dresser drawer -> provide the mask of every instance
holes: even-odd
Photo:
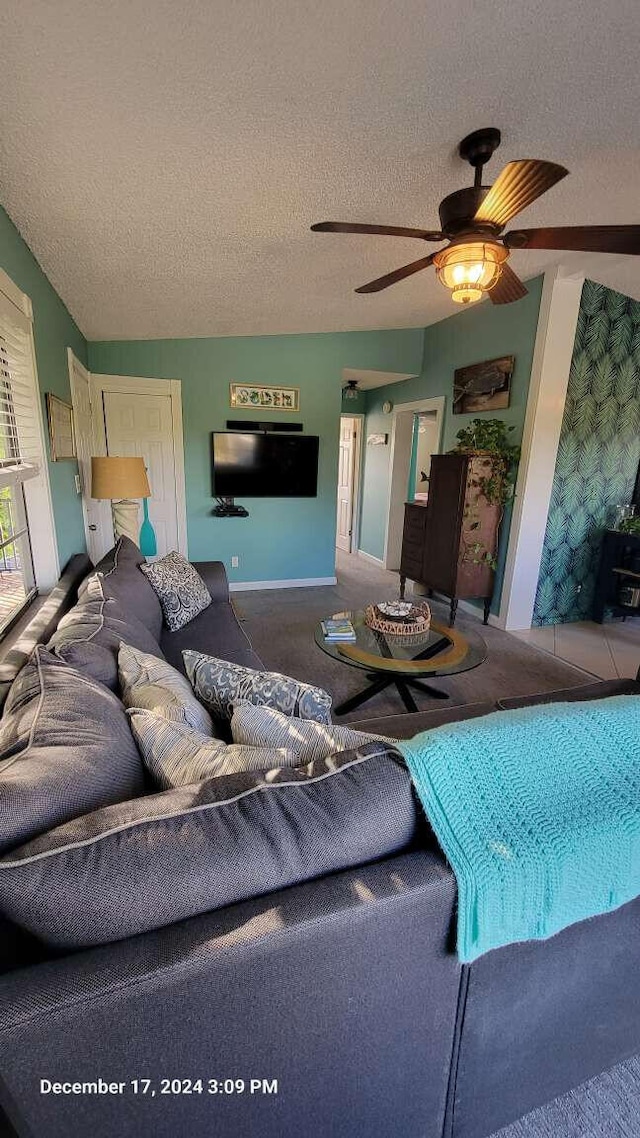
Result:
[[[424,545],[424,535],[405,534],[403,539],[401,556],[410,558],[422,564]]]
[[[419,580],[422,575],[422,559],[421,555],[417,557],[413,556],[403,549],[401,556],[401,563],[400,570],[402,574],[409,577],[413,580]]]
[[[413,531],[419,534],[423,534],[426,528],[427,508],[423,506],[417,506],[410,504],[405,505],[404,528],[404,532]]]

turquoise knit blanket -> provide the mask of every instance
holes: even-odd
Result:
[[[470,962],[487,951],[517,941],[548,938],[572,923],[615,909],[640,894],[640,696],[620,696],[586,702],[556,703],[502,712],[433,729],[397,744],[405,758],[423,807],[456,877],[458,889],[457,946],[460,961]]]

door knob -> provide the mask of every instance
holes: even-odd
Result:
[[[93,524],[89,524],[88,529],[91,531],[96,531],[97,529],[97,525]]]

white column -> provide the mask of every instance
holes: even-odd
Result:
[[[506,630],[530,628],[532,618],[568,383],[584,276],[560,276],[561,270],[557,268],[545,273],[535,345],[522,444],[522,453],[517,480],[498,624]]]

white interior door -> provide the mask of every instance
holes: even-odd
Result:
[[[168,394],[142,394],[103,390],[103,400],[107,455],[144,458],[151,490],[151,497],[148,503],[150,520],[156,533],[158,557],[180,548],[178,529],[178,513],[176,495],[176,469],[171,400]],[[140,509],[140,525],[143,518]]]
[[[77,358],[69,350],[69,371],[74,420],[74,429],[87,548],[87,552],[93,563],[97,563],[112,543],[112,532],[110,510],[110,504],[91,498],[91,457],[96,453],[94,437],[90,391],[89,374]]]
[[[353,512],[355,458],[356,444],[356,423],[352,417],[341,416],[339,454],[336,547],[347,552],[351,551]]]

